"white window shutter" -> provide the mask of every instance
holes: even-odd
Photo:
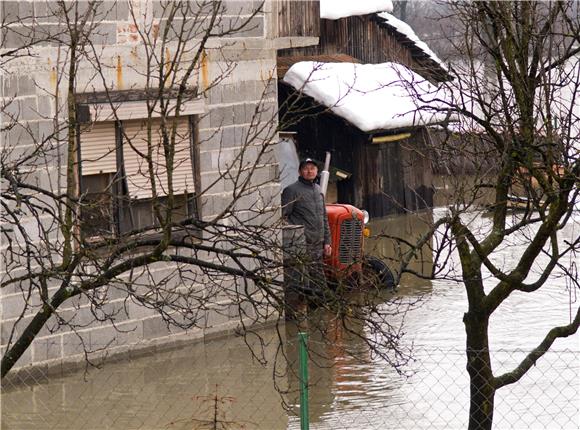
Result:
[[[80,144],[82,175],[90,175],[106,173],[114,173],[117,171],[116,162],[116,152],[115,129],[114,122],[93,123],[88,129],[81,128]]]
[[[146,156],[148,151],[147,120],[129,120],[122,122],[124,131],[123,136],[123,151],[125,171],[130,197],[140,199],[152,197],[152,181],[149,171],[148,162]],[[176,195],[194,191],[194,185],[190,147],[190,132],[188,118],[178,118],[175,139],[175,150],[173,170],[173,194]],[[160,119],[152,119],[151,124],[151,143],[154,178],[158,196],[166,196],[169,191],[168,187],[166,159],[164,154]],[[173,117],[166,120],[167,132],[170,138],[173,127]]]

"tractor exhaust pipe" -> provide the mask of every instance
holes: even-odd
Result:
[[[331,156],[330,152],[326,152],[324,167],[320,175],[320,185],[322,192],[323,196],[326,197],[326,194],[328,186],[329,179],[330,173],[329,175],[330,163]]]

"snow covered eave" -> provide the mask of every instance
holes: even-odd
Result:
[[[424,124],[418,123],[414,125],[410,125],[405,127],[386,129],[379,129],[366,132],[369,136],[369,139],[373,139],[377,137],[390,136],[401,134],[410,133],[420,128],[438,128],[447,129],[451,123],[455,124],[459,122],[459,121],[456,115],[449,115],[448,118],[442,119]]]
[[[427,44],[420,39],[409,25],[390,14],[385,12],[375,14],[377,20],[381,26],[389,30],[397,40],[410,49],[414,58],[420,61],[430,64],[430,72],[434,75],[441,81],[448,81],[454,79],[449,73],[447,65],[429,48]]]
[[[446,108],[444,93],[417,74],[406,67],[396,63],[370,64],[336,63],[323,63],[311,61],[297,62],[288,70],[282,81],[301,93],[311,97],[315,101],[363,132],[368,134],[383,133],[389,130],[409,129],[443,123],[450,120]]]
[[[393,11],[393,5],[391,0],[364,0],[360,1],[346,0],[320,0],[320,18],[322,19],[337,20],[345,17],[367,15],[379,12],[385,12],[389,13]]]

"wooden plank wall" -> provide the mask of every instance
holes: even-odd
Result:
[[[362,201],[363,206],[373,217],[381,217],[391,214],[424,209],[433,206],[433,199],[434,189],[429,157],[425,140],[424,129],[417,129],[411,137],[402,141],[378,144],[373,144],[366,142],[357,149],[360,153],[357,168],[357,186],[364,197]]]
[[[278,3],[278,37],[318,37],[320,33],[320,6],[319,1],[312,1],[280,0]]]
[[[427,143],[428,139],[426,128],[420,128],[408,139],[400,142],[401,154],[401,167],[403,171],[405,200],[405,205],[406,209],[414,211],[433,206],[433,197],[434,193],[433,180],[433,176],[431,167],[432,161],[432,154],[429,150]]]
[[[406,208],[400,147],[397,143],[375,145],[368,143],[357,150],[361,153],[360,160],[360,165],[357,170],[362,173],[358,179],[359,185],[364,195],[363,206],[374,217],[382,217],[389,214],[404,212]]]
[[[436,66],[429,61],[412,56],[411,47],[395,37],[390,30],[381,25],[375,15],[371,14],[363,16],[354,16],[336,20],[330,20],[324,19],[320,20],[320,41],[318,46],[314,46],[281,50],[278,53],[279,57],[294,56],[308,56],[346,54],[356,58],[363,63],[377,64],[390,61],[397,62],[406,66],[412,70],[433,81],[441,81],[441,71],[435,70]]]

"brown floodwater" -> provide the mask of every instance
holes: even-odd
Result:
[[[279,331],[267,327],[258,333],[271,342],[262,346],[256,338],[225,337],[172,350],[107,364],[102,368],[17,386],[2,387],[2,429],[299,429],[297,381],[297,328],[290,323]],[[462,318],[467,307],[463,286],[452,279],[437,281],[420,280],[406,276],[394,296],[414,302],[421,299],[404,317],[404,345],[413,346],[413,359],[400,375],[371,351],[364,339],[372,335],[367,327],[355,327],[356,336],[342,332],[341,327],[321,311],[312,311],[312,318],[327,326],[326,337],[332,336],[332,343],[315,333],[310,336],[310,429],[435,429],[466,428],[469,392],[463,349],[465,341]],[[578,334],[555,342],[550,352],[543,356],[521,381],[497,392],[494,429],[580,429],[580,342]],[[539,343],[551,326],[566,324],[578,305],[577,292],[564,277],[553,276],[543,289],[533,294],[513,294],[491,318],[490,337],[495,373],[510,370],[528,351]],[[441,209],[417,215],[401,216],[372,221],[373,236],[366,244],[368,251],[387,259],[392,267],[396,266],[397,247],[378,233],[386,232],[412,238],[424,232],[429,224],[441,214]],[[529,239],[524,233],[501,249],[493,261],[504,269],[514,264]],[[434,263],[432,254],[427,247],[411,267],[418,272],[430,271]],[[562,239],[572,240],[580,235],[580,213],[576,212],[573,222],[562,232]],[[469,224],[474,230],[483,231],[490,220],[475,214]],[[266,365],[253,357],[247,344],[261,352]],[[285,342],[285,355],[290,362],[280,358],[278,336]],[[579,265],[580,259],[572,256],[566,263]]]

